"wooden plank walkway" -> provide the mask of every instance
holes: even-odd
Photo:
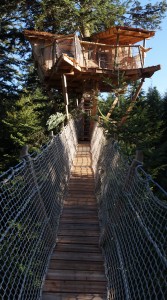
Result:
[[[97,214],[97,210],[94,192],[94,182],[93,173],[91,165],[91,156],[89,143],[83,142],[79,144],[77,155],[74,161],[69,184],[69,190],[65,202],[63,212],[61,217],[58,238],[58,242],[52,255],[43,289],[42,300],[99,300],[106,299],[106,280],[104,270],[102,254],[98,246],[99,236],[99,224]]]

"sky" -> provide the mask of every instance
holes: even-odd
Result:
[[[152,49],[148,52],[147,53],[145,61],[145,67],[147,66],[151,66],[160,64],[162,69],[156,72],[155,72],[151,78],[146,78],[143,87],[143,89],[147,91],[150,86],[152,87],[156,86],[157,89],[163,96],[166,91],[167,93],[167,50],[166,46],[167,42],[167,17],[166,17],[163,22],[162,26],[162,30],[160,30],[156,31],[155,36],[149,40],[146,41],[146,48],[151,47]]]
[[[162,69],[156,72],[155,72],[151,78],[146,78],[143,87],[144,90],[147,91],[149,87],[153,87],[156,86],[157,90],[161,93],[162,97],[166,91],[167,93],[167,45],[166,47],[167,41],[167,14],[166,17],[163,21],[161,25],[162,30],[157,30],[154,37],[153,37],[146,41],[146,48],[150,47],[152,48],[148,53],[147,51],[145,62],[145,66],[152,66],[160,64]],[[149,2],[144,0],[140,2],[143,4],[147,4]],[[153,4],[158,1],[149,1]]]

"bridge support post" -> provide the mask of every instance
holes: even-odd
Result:
[[[66,110],[67,119],[69,119],[69,112],[68,108],[69,102],[68,98],[67,83],[66,75],[64,73],[62,76],[62,81],[63,93],[64,99]]]
[[[135,173],[136,167],[143,164],[143,151],[141,150],[136,150],[136,155],[132,162],[130,167],[125,181],[124,190],[128,192],[134,177]]]
[[[112,113],[115,108],[115,107],[117,104],[119,100],[119,98],[117,95],[116,98],[115,98],[113,103],[112,104],[110,109],[109,112],[108,112],[106,117],[108,118],[106,119],[109,119]]]

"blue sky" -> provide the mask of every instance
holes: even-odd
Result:
[[[149,86],[153,87],[156,86],[158,90],[163,96],[166,91],[167,93],[167,52],[166,48],[167,40],[167,15],[166,17],[163,21],[161,26],[162,28],[161,30],[157,30],[154,37],[149,40],[146,41],[146,48],[149,47],[153,48],[147,53],[147,54],[145,62],[145,66],[151,66],[160,64],[161,66],[161,70],[154,73],[154,75],[150,78],[146,78],[143,87],[143,89],[147,91]],[[146,4],[149,2],[147,1],[141,1],[142,4]],[[153,4],[158,1],[149,1]]]
[[[151,78],[147,78],[144,84],[142,89],[147,90],[149,86],[153,86],[152,87],[156,86],[158,90],[162,95],[166,92],[167,92],[167,52],[166,48],[167,38],[167,17],[166,17],[163,22],[161,32],[159,29],[156,33],[154,37],[147,41],[146,45],[146,49],[147,47],[151,47],[152,48],[147,54],[145,62],[145,66],[151,66],[160,64],[161,66],[161,70],[154,73],[154,74]]]

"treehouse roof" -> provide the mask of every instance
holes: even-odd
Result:
[[[93,40],[97,42],[113,45],[116,45],[117,43],[117,38],[119,35],[119,45],[127,45],[134,44],[143,40],[154,36],[155,34],[155,32],[153,31],[149,31],[144,29],[136,28],[121,26],[114,26],[116,27],[112,27],[102,32],[97,33],[92,35],[91,38]]]
[[[154,36],[155,35],[155,31],[149,31],[144,29],[136,28],[121,26],[116,26],[108,29],[102,32],[101,32],[94,34],[90,37],[90,41],[93,41],[106,44],[115,45],[117,44],[117,37],[119,34],[119,45],[131,45]],[[72,37],[74,36],[74,34],[64,35],[58,34],[54,34],[47,32],[41,32],[33,30],[25,30],[24,33],[27,38],[31,40],[32,39],[56,40],[58,39]]]
[[[64,38],[73,37],[74,35],[75,34],[65,35],[58,34],[54,34],[47,32],[43,32],[32,30],[25,30],[24,32],[24,36],[25,35],[27,39],[31,40],[32,39],[36,39],[40,40],[41,39],[46,40],[50,40],[50,41],[59,39]]]

